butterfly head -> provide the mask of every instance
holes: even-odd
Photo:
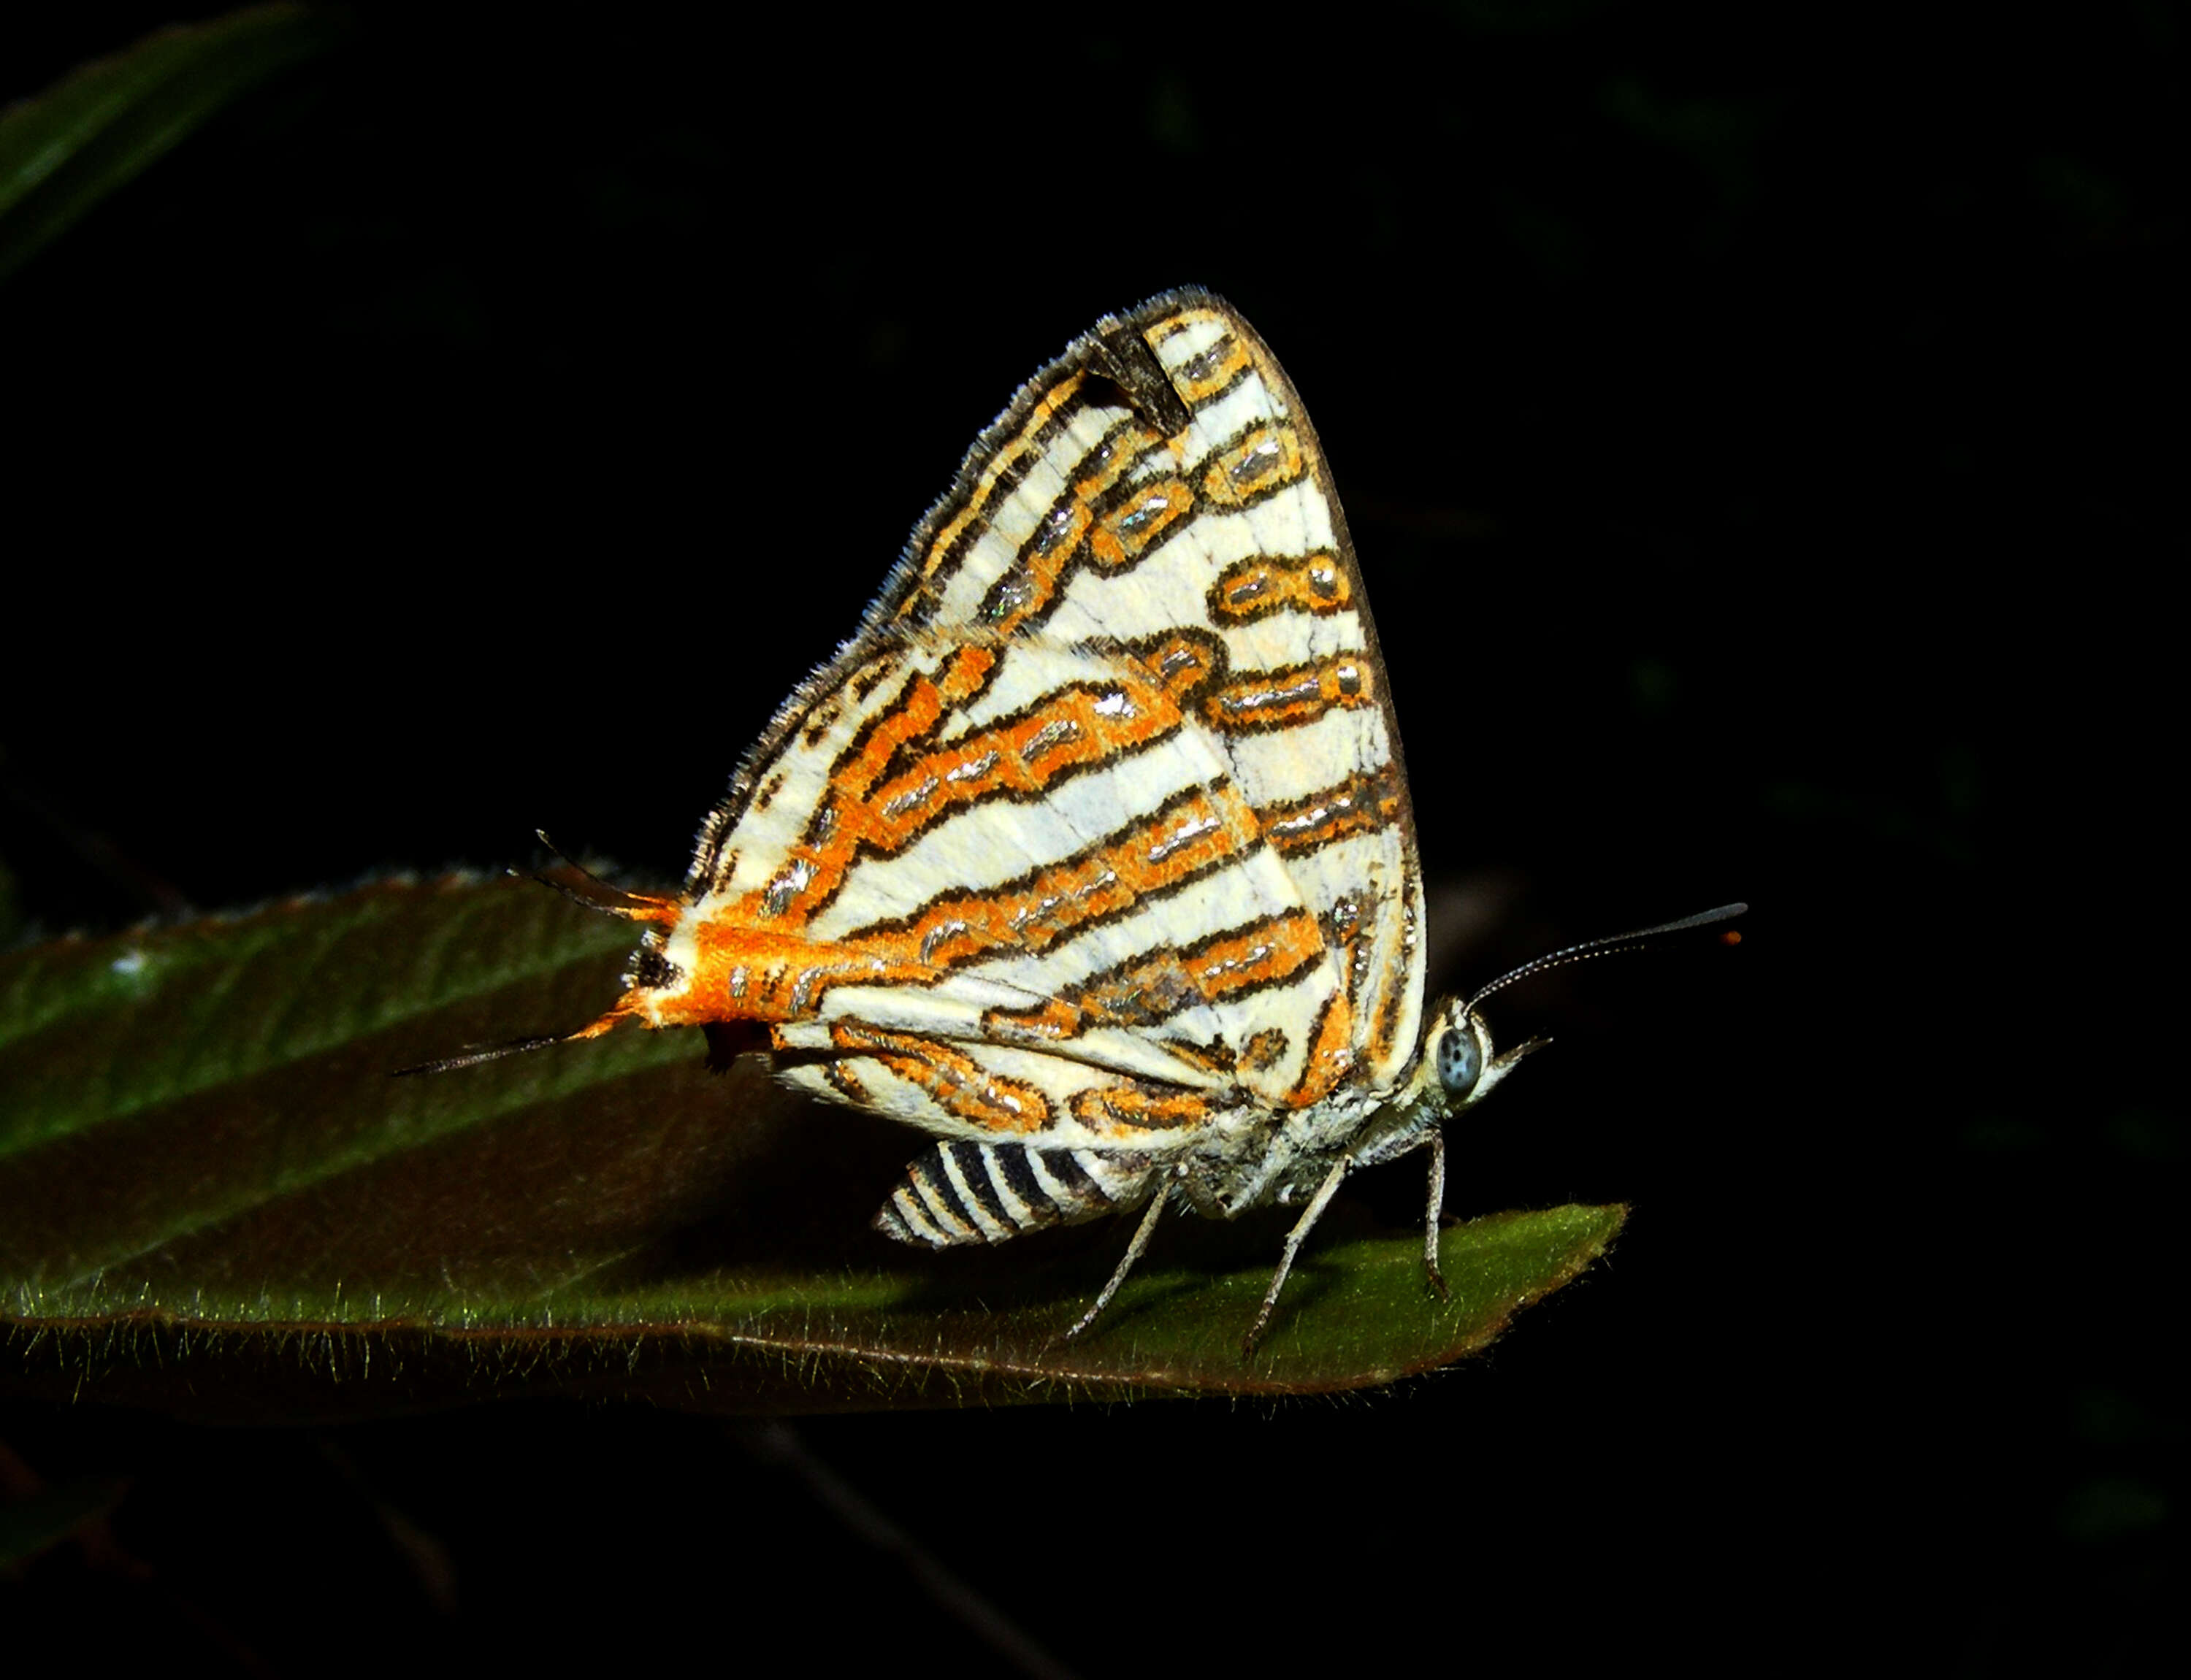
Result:
[[[1670,922],[1567,948],[1528,962],[1494,979],[1469,998],[1447,998],[1437,1006],[1424,1038],[1423,1051],[1400,1106],[1410,1115],[1448,1118],[1481,1101],[1522,1058],[1550,1041],[1534,1037],[1503,1054],[1495,1054],[1492,1037],[1478,1006],[1494,991],[1550,968],[1619,951],[1638,950],[1672,936],[1716,927],[1745,912],[1747,905],[1732,905]],[[1731,942],[1738,936],[1723,933],[1717,936]]]
[[[1550,1041],[1534,1037],[1501,1054],[1496,1053],[1489,1028],[1471,1000],[1448,997],[1436,1009],[1417,1067],[1408,1106],[1430,1108],[1448,1118],[1481,1101],[1526,1056]]]

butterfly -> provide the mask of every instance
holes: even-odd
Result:
[[[879,1112],[931,1136],[874,1221],[896,1240],[940,1249],[1140,1210],[1124,1257],[1067,1336],[1096,1321],[1173,1206],[1223,1219],[1274,1203],[1300,1209],[1246,1343],[1261,1337],[1300,1248],[1350,1172],[1421,1150],[1430,1163],[1424,1260],[1437,1289],[1447,1124],[1480,1103],[1540,1040],[1497,1054],[1477,1003],[1509,979],[1666,929],[1556,952],[1468,998],[1425,1005],[1424,892],[1397,726],[1358,566],[1317,437],[1293,386],[1249,323],[1216,295],[1184,288],[1100,321],[1021,389],[919,524],[856,635],[783,704],[706,822],[680,896],[604,892],[587,900],[646,926],[616,1004],[577,1032],[504,1048],[591,1037],[623,1024],[705,1026],[719,1050],[764,1049],[780,1079],[816,1098]]]

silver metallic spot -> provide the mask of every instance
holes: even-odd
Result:
[[[1074,523],[1074,509],[1068,506],[1059,506],[1047,515],[1035,534],[1034,545],[1037,552],[1047,559],[1069,535]]]
[[[1171,504],[1169,497],[1159,493],[1145,497],[1139,506],[1117,521],[1117,527],[1121,532],[1130,535],[1135,533],[1169,511]]]
[[[932,967],[936,947],[945,940],[959,937],[968,932],[970,924],[963,919],[955,919],[931,928],[924,937],[920,948],[920,962]]]
[[[1159,862],[1199,837],[1219,827],[1219,822],[1213,815],[1184,821],[1166,838],[1151,846],[1147,854],[1151,863]]]
[[[1000,579],[982,609],[984,616],[993,621],[999,621],[1025,610],[1035,597],[1034,582],[1025,572],[1015,570]]]
[[[1230,477],[1236,485],[1247,485],[1266,477],[1283,463],[1284,451],[1276,438],[1266,438],[1252,446],[1230,469]]]
[[[1243,714],[1267,707],[1281,706],[1289,702],[1312,701],[1319,695],[1319,685],[1316,678],[1311,674],[1298,680],[1289,686],[1273,686],[1226,695],[1221,702],[1225,709],[1237,715]]]
[[[813,878],[811,867],[804,859],[795,859],[771,881],[764,892],[763,913],[771,917],[782,915]]]
[[[1020,755],[1022,762],[1031,765],[1039,758],[1080,739],[1083,732],[1079,725],[1071,719],[1057,719],[1044,726],[1030,738]]]
[[[941,785],[937,778],[931,775],[924,779],[922,782],[891,799],[883,806],[883,814],[886,820],[895,822],[902,819],[926,802]]]
[[[1272,582],[1266,574],[1258,573],[1236,582],[1227,593],[1227,602],[1236,606],[1246,606],[1269,592]]]
[[[1233,353],[1233,339],[1228,335],[1221,338],[1211,348],[1188,359],[1180,368],[1180,377],[1186,383],[1205,383],[1226,365]]]

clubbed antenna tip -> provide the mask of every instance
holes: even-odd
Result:
[[[1615,952],[1641,950],[1667,938],[1727,922],[1748,912],[1746,903],[1736,903],[1631,932],[1591,940],[1539,957],[1497,978],[1477,991],[1469,1001],[1466,1010],[1472,1011],[1488,996],[1514,983],[1551,968]],[[1739,943],[1739,931],[1728,930],[1721,936],[1728,944]]]

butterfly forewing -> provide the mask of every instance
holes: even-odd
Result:
[[[1027,386],[969,456],[952,491],[925,519],[858,637],[787,704],[702,837],[681,922],[663,949],[677,972],[720,974],[726,1013],[768,1022],[787,1076],[824,1095],[882,1110],[942,1134],[1112,1145],[1176,1140],[1224,1104],[1299,1110],[1346,1089],[1384,1094],[1414,1053],[1420,1013],[1420,888],[1396,733],[1358,573],[1315,435],[1276,361],[1238,315],[1205,293],[1175,293],[1101,324]]]
[[[878,611],[891,622],[1116,644],[1182,673],[1181,707],[1224,761],[1342,968],[1358,1073],[1373,1089],[1389,1089],[1417,1049],[1423,985],[1420,877],[1397,732],[1357,565],[1321,449],[1297,395],[1261,338],[1221,300],[1192,292],[1169,295],[1096,329],[1028,385],[968,458],[953,491],[924,520]]]

